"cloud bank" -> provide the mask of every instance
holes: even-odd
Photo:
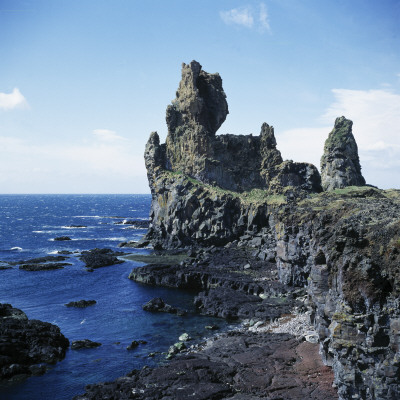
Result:
[[[364,176],[368,182],[383,188],[395,187],[400,189],[400,175],[398,171],[400,164],[400,95],[388,90],[361,90],[333,89],[334,101],[319,119],[323,126],[316,128],[303,128],[287,130],[277,135],[278,145],[282,152],[283,157],[299,161],[308,161],[319,167],[325,141],[333,127],[334,120],[342,115],[353,121],[353,132],[359,148],[359,154]]]
[[[18,88],[14,88],[12,92],[8,94],[4,93],[0,93],[0,109],[6,110],[10,110],[18,108],[27,108],[28,104],[25,98],[19,90]]]
[[[0,185],[4,193],[41,193],[45,185],[51,193],[122,193],[143,192],[143,188],[148,188],[143,157],[143,148],[130,141],[119,136],[113,131],[109,135],[105,133],[97,134],[88,133],[81,143],[72,142],[38,144],[34,142],[9,136],[0,136]]]

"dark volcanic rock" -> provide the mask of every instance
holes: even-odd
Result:
[[[85,263],[87,268],[93,268],[93,269],[112,265],[119,264],[124,262],[123,260],[119,260],[116,256],[125,253],[115,252],[110,249],[104,248],[106,249],[100,249],[96,248],[91,250],[82,252],[80,259]]]
[[[68,257],[62,256],[48,256],[35,258],[26,260],[22,260],[8,263],[11,265],[30,264],[42,264],[50,262],[59,262],[64,261],[68,259]]]
[[[205,292],[200,292],[196,297],[194,303],[202,314],[215,316],[230,319],[258,318],[263,320],[267,320],[279,318],[283,314],[288,314],[296,304],[291,297],[279,298],[271,298],[263,299],[255,295],[246,294],[237,290],[220,287]]]
[[[101,346],[101,343],[92,341],[88,339],[82,339],[84,340],[80,340],[72,341],[71,345],[71,349],[74,350],[84,349],[95,348]]]
[[[256,334],[233,332],[222,336],[215,340],[210,340],[200,353],[180,355],[164,366],[133,371],[125,377],[120,378],[113,382],[87,386],[85,395],[75,397],[76,400],[108,399],[132,399],[147,400],[194,399],[198,400],[219,399],[255,400],[260,399],[312,399],[316,400],[337,399],[337,395],[332,387],[333,376],[330,368],[324,367],[318,356],[318,346],[306,342],[300,343],[288,334]]]
[[[184,315],[187,313],[184,309],[177,308],[165,303],[162,298],[153,298],[148,302],[142,306],[142,307],[144,311],[159,312],[163,312],[180,315]]]
[[[68,307],[85,308],[92,305],[93,305],[97,303],[95,300],[81,300],[77,301],[72,301],[66,304],[64,305]]]
[[[20,269],[28,271],[35,271],[52,270],[61,269],[65,267],[63,266],[69,266],[73,264],[67,263],[46,263],[44,264],[23,264],[19,265],[19,269]]]
[[[365,185],[365,180],[361,173],[361,168],[358,153],[358,148],[352,132],[352,126],[353,122],[342,116],[336,119],[334,127],[325,143],[324,149],[324,153],[321,159],[321,171],[322,185],[324,190],[331,190],[348,186],[361,186]]]
[[[62,236],[54,238],[54,241],[68,241],[73,240],[70,237],[66,236]]]
[[[289,185],[300,183],[301,188],[308,191],[321,191],[320,177],[316,168],[308,164],[297,163],[295,167],[290,166],[290,177],[286,176],[273,181],[278,171],[274,171],[283,161],[280,153],[276,148],[274,129],[264,122],[259,136],[229,134],[216,136],[215,133],[224,121],[228,113],[228,107],[219,74],[210,74],[204,71],[198,62],[193,61],[182,66],[182,78],[176,93],[176,99],[167,107],[166,116],[168,131],[166,143],[161,145],[157,132],[152,133],[146,146],[145,159],[149,182],[152,189],[161,170],[166,170],[184,173],[204,183],[215,184],[223,188],[240,192],[256,188],[283,191],[282,183]]]
[[[47,363],[52,364],[63,359],[66,351],[69,345],[69,341],[61,333],[59,328],[55,325],[37,320],[28,320],[26,314],[20,310],[12,307],[10,304],[0,304],[0,381],[12,379],[17,376],[22,377],[44,372],[45,368],[42,364]]]

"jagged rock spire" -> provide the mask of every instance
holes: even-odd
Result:
[[[343,116],[336,119],[334,127],[330,133],[325,143],[324,149],[324,153],[321,159],[321,170],[322,186],[325,191],[327,191],[348,186],[361,186],[365,185],[365,180],[361,173],[361,168],[358,153],[358,148],[352,132],[352,124],[354,123]]]
[[[188,64],[182,63],[182,78],[176,93],[176,97],[167,108],[166,118],[169,134],[174,134],[177,128],[185,126],[201,126],[209,135],[214,135],[225,120],[228,113],[228,106],[222,84],[222,79],[218,73],[211,74],[202,70],[202,66],[195,60]]]

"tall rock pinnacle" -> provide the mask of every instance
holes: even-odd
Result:
[[[334,128],[330,133],[325,143],[324,149],[324,153],[321,159],[321,170],[322,186],[325,191],[333,190],[337,188],[343,188],[347,186],[361,186],[365,185],[365,180],[361,173],[361,168],[358,153],[358,148],[352,132],[352,126],[353,122],[343,117],[336,118]]]

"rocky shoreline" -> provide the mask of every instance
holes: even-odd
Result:
[[[273,127],[263,122],[259,136],[245,135],[215,135],[229,112],[220,74],[208,74],[197,61],[182,65],[182,76],[175,98],[165,111],[168,133],[165,143],[161,143],[157,132],[152,132],[147,143],[144,156],[152,198],[149,229],[145,238],[132,246],[153,246],[154,250],[190,249],[197,252],[192,259],[174,266],[154,265],[133,272],[130,278],[143,283],[173,287],[194,288],[200,292],[195,302],[202,313],[233,318],[276,318],[306,295],[304,306],[317,335],[311,335],[318,342],[320,354],[325,365],[332,367],[339,399],[400,399],[400,364],[398,354],[400,346],[400,223],[400,190],[382,190],[367,184],[362,174],[357,145],[352,132],[352,122],[343,116],[336,118],[333,129],[327,136],[321,159],[321,173],[311,164],[285,161],[278,150]],[[248,249],[245,257],[239,252],[231,264],[216,261],[223,254],[227,247]],[[206,248],[206,257],[201,256]]]
[[[181,342],[176,344],[177,350],[168,353],[167,359],[172,360],[155,368],[145,368],[111,382],[87,386],[85,394],[75,397],[76,400],[109,398],[122,399],[183,399],[187,398],[202,399],[274,399],[285,398],[336,399],[338,394],[333,386],[333,373],[331,368],[324,366],[318,354],[318,346],[315,339],[316,334],[310,323],[310,315],[305,313],[305,288],[287,286],[279,283],[275,264],[266,264],[254,254],[254,249],[243,246],[244,241],[226,247],[191,250],[180,264],[151,264],[133,269],[129,277],[139,283],[185,289],[195,289],[198,293],[194,301],[200,313],[217,316],[228,319],[244,321],[240,327],[224,333],[218,333],[199,345],[188,347]],[[158,255],[150,255],[149,259],[156,261]],[[158,253],[161,260],[166,257],[166,253]],[[165,311],[156,309],[150,311]]]
[[[0,304],[0,384],[24,379],[32,375],[40,375],[46,372],[47,368],[47,364],[54,364],[64,358],[69,345],[69,340],[61,333],[59,328],[55,325],[37,320],[29,320],[24,312],[7,304]]]

